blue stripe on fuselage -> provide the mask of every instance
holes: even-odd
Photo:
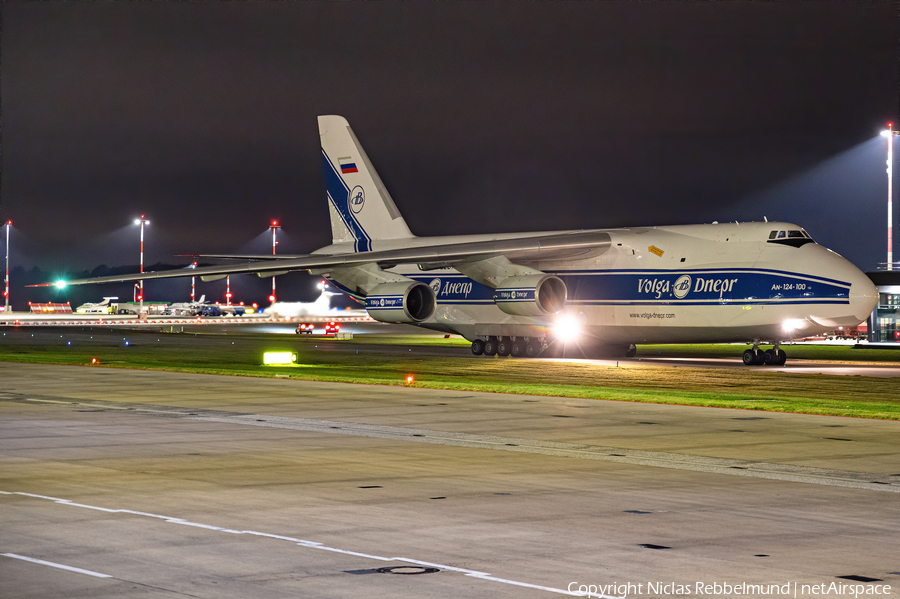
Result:
[[[558,276],[565,282],[568,292],[568,305],[725,305],[848,304],[850,284],[807,274],[767,269],[696,269],[680,271],[556,271],[547,273]],[[407,275],[411,278],[430,285],[440,278],[440,288],[436,293],[437,303],[464,305],[494,303],[495,290],[459,274],[436,273]],[[681,289],[676,292],[676,285],[679,281]]]

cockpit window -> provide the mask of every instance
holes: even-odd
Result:
[[[769,235],[767,243],[774,244],[783,245],[791,247],[798,248],[810,243],[815,243],[806,231],[802,229],[789,230],[771,231]]]

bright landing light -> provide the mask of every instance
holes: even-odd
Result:
[[[787,319],[782,324],[782,330],[787,333],[794,333],[800,329],[805,328],[806,324],[806,320],[796,319]]]
[[[575,341],[581,334],[581,325],[573,316],[560,316],[555,324],[553,331],[557,339],[563,342]]]
[[[55,283],[55,286],[60,289],[61,289],[65,288],[67,284],[66,283],[65,281],[60,280]]]

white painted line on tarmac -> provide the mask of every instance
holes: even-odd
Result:
[[[66,401],[48,400],[40,399],[26,398],[26,401],[46,403],[74,405],[78,402]]]
[[[337,421],[257,414],[240,414],[193,408],[182,408],[98,401],[88,404],[73,401],[40,399],[27,399],[29,401],[86,406],[114,410],[126,410],[135,415],[149,415],[162,414],[183,419],[322,433],[346,435],[504,451],[539,454],[726,475],[870,490],[883,492],[900,493],[900,482],[883,474],[829,469],[772,462],[755,461],[582,444],[577,444],[445,431],[439,431],[342,421]]]
[[[406,441],[594,460],[735,476],[861,489],[884,492],[900,493],[900,482],[882,474],[838,470],[796,465],[713,457],[582,444],[576,444],[454,432],[399,427],[342,421],[336,421],[256,414],[239,414],[200,409],[172,408],[139,404],[120,404],[116,402],[99,402],[88,404],[79,402],[42,399],[27,399],[33,401],[120,410],[127,409],[132,414],[162,414],[183,419],[333,434],[338,434]]]
[[[110,575],[88,570],[56,563],[11,553],[0,553],[0,555],[11,558],[65,570],[100,578],[110,578],[113,576]]]
[[[193,414],[181,415],[184,419],[314,432],[346,435],[494,450],[594,460],[735,476],[900,493],[900,482],[888,480],[884,475],[862,472],[844,471],[770,462],[753,461],[652,451],[536,440],[398,427],[341,421],[321,420],[256,414],[226,415],[204,415],[204,410],[196,410]],[[133,413],[139,414],[142,408],[137,408]]]
[[[425,567],[430,567],[458,572],[470,577],[486,580],[527,588],[551,592],[577,596],[588,596],[582,593],[566,591],[560,589],[505,579],[500,578],[493,576],[488,573],[461,568],[452,567],[440,564],[405,558],[393,558],[398,561],[404,561]],[[623,599],[615,596],[594,593],[589,596],[601,599]]]
[[[200,528],[216,532],[251,535],[290,542],[301,547],[338,553],[385,562],[398,561],[420,566],[437,568],[444,571],[455,572],[477,579],[525,588],[545,591],[570,596],[586,596],[582,593],[569,591],[565,589],[545,586],[493,576],[489,573],[403,557],[388,557],[348,550],[335,547],[330,547],[318,542],[274,534],[248,530],[237,530],[189,521],[179,518],[156,514],[125,509],[114,509],[79,503],[66,499],[23,492],[10,492],[0,490],[1,495],[15,495],[52,501],[61,505],[95,510],[110,513],[119,513],[164,520],[164,522]],[[9,554],[0,554],[20,559],[100,577],[112,577],[107,575],[26,557]],[[617,596],[595,594],[590,596],[604,599],[625,599]]]

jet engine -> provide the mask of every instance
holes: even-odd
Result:
[[[504,279],[494,291],[493,300],[500,309],[509,314],[520,316],[541,316],[558,313],[564,308],[567,297],[567,289],[564,282],[556,276],[544,274],[534,274],[536,275],[517,276]]]
[[[411,280],[380,284],[373,288],[366,297],[366,310],[373,319],[384,322],[399,323],[417,323],[426,320],[432,316],[436,307],[436,300],[434,292],[429,286],[423,283]]]

